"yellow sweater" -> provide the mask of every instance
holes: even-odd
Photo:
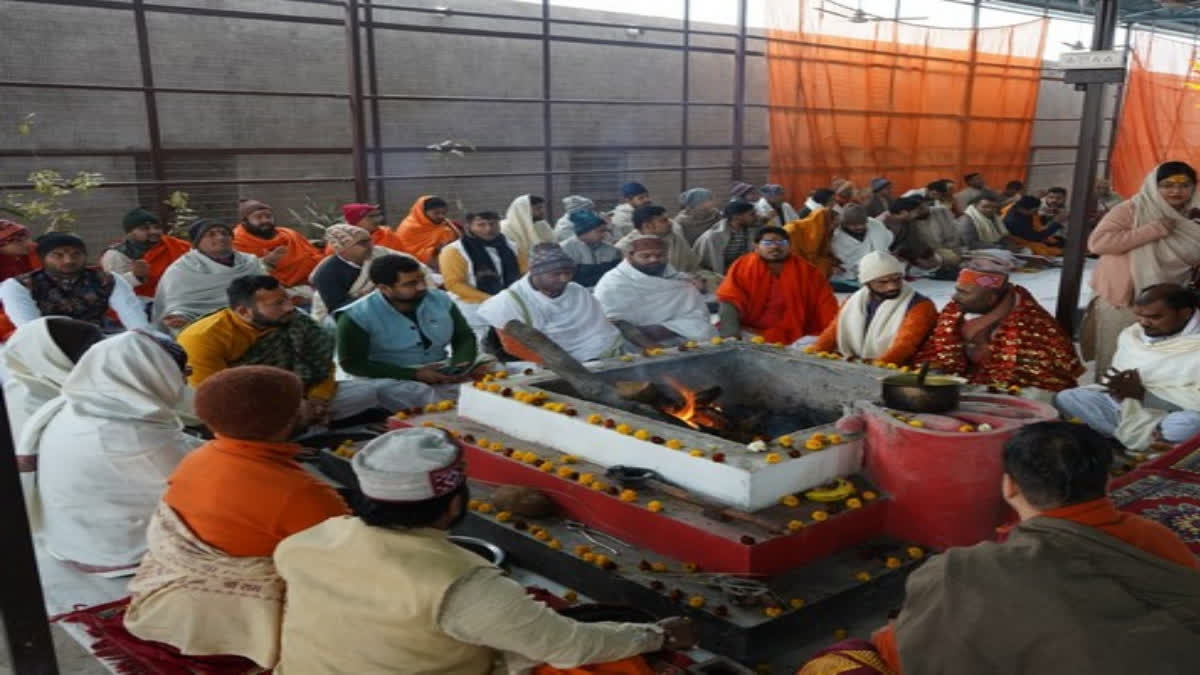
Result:
[[[177,342],[185,349],[192,372],[188,383],[194,388],[213,375],[232,366],[256,341],[274,329],[261,330],[241,319],[228,307],[191,323],[177,337]],[[333,397],[336,390],[332,361],[328,378],[309,388],[306,397],[314,399],[327,400]]]
[[[491,295],[475,287],[473,273],[470,264],[461,247],[453,244],[442,249],[439,255],[439,271],[442,275],[445,289],[462,302],[473,304],[481,303],[491,297]],[[528,271],[527,257],[523,252],[517,255],[519,272],[522,276]]]

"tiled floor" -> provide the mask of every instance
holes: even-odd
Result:
[[[79,645],[75,640],[59,627],[53,626],[52,631],[58,663],[58,671],[64,675],[107,675],[110,671]],[[17,675],[11,663],[7,646],[0,638],[0,675]]]

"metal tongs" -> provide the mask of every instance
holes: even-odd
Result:
[[[626,548],[632,548],[631,544],[613,536],[594,529],[582,522],[571,520],[567,520],[563,522],[567,529],[578,533],[590,542],[595,546],[607,551],[612,555],[618,557],[621,555],[620,551],[609,544],[602,542],[601,538]]]

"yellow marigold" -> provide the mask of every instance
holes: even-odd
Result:
[[[428,428],[432,428],[436,426],[434,422],[430,421],[426,421],[422,423],[422,426]]]
[[[511,520],[512,514],[508,511],[502,511],[496,514],[496,519],[500,522],[507,522]]]
[[[651,435],[649,431],[645,429],[638,429],[632,434],[636,439],[645,441],[649,439]]]
[[[692,573],[696,572],[698,568],[696,564],[691,562],[686,562],[681,565],[682,571],[688,573]]]
[[[616,426],[615,429],[619,434],[627,435],[631,434],[634,430],[628,424],[622,423]]]
[[[878,496],[876,492],[870,491],[863,491],[861,494],[862,498],[869,501],[877,498]]]
[[[897,370],[900,368],[894,363],[887,363],[884,367],[890,370]]]
[[[787,527],[790,531],[795,532],[800,530],[804,528],[804,523],[799,520],[791,520],[787,523]]]
[[[902,366],[899,368],[900,372],[905,373],[911,372],[911,368],[910,367],[905,365],[906,366]]]
[[[436,411],[436,403],[429,403],[424,406],[424,412],[429,413]]]
[[[489,446],[490,449],[497,452],[502,451],[505,447],[503,443],[496,441],[490,443]]]
[[[574,603],[578,601],[578,595],[576,591],[572,590],[567,590],[562,597],[563,600],[569,603]]]
[[[794,495],[789,495],[782,496],[780,500],[780,503],[788,507],[794,507],[798,506],[800,502],[799,498]]]
[[[839,444],[843,442],[843,437],[839,434],[829,434],[826,439],[829,445],[835,445]]]
[[[632,355],[624,355],[620,357],[620,360],[624,362],[631,362],[634,360]]]
[[[599,480],[595,480],[589,485],[592,489],[597,491],[601,491],[606,490],[607,486],[604,482]]]
[[[500,392],[504,388],[500,384],[493,382],[486,384],[487,391],[494,393]]]
[[[576,545],[574,549],[575,554],[582,557],[586,553],[590,552],[590,547],[585,545]]]
[[[922,548],[915,546],[911,546],[906,549],[908,556],[913,559],[919,559],[924,556],[924,552]]]
[[[559,460],[562,464],[572,464],[578,461],[578,457],[574,455],[570,454],[565,454],[560,457]]]
[[[859,581],[864,582],[871,580],[871,574],[866,571],[860,571],[855,574],[855,579]]]
[[[683,442],[677,439],[669,439],[665,442],[665,446],[670,449],[678,450],[684,447]]]
[[[604,418],[598,414],[594,413],[588,416],[587,420],[588,424],[599,425],[603,424]]]
[[[775,618],[781,615],[783,612],[782,608],[773,606],[767,607],[762,610],[766,616],[771,618]]]
[[[482,381],[478,381],[473,383],[473,387],[479,390],[486,390],[487,385]]]
[[[570,476],[573,471],[572,467],[566,466],[562,466],[557,469],[556,473],[559,477],[566,478]]]
[[[647,505],[647,510],[655,513],[659,512],[663,509],[663,505],[660,501],[656,500],[651,500]]]
[[[403,420],[408,418],[407,412],[403,411],[398,411],[392,415],[392,418],[399,420]]]
[[[912,419],[907,422],[908,425],[917,428],[925,428],[925,423],[918,419]]]
[[[821,441],[813,439],[810,439],[805,442],[805,448],[809,450],[820,450],[824,447],[824,443]]]
[[[698,609],[703,607],[706,603],[706,599],[702,596],[697,595],[693,595],[688,599],[688,603],[689,607]]]
[[[811,516],[814,521],[821,522],[826,520],[829,518],[829,514],[822,510],[817,510],[812,513]]]
[[[561,542],[557,539],[551,539],[547,544],[550,549],[555,550],[561,550],[562,546]]]
[[[593,563],[597,560],[598,555],[590,551],[581,554],[582,560],[588,563]]]
[[[594,558],[591,562],[597,566],[602,567],[608,563],[610,559],[607,555],[603,554],[594,554]]]
[[[818,351],[817,350],[814,346],[806,346],[802,351],[806,354],[814,354]]]
[[[548,473],[552,472],[555,468],[555,466],[552,462],[548,461],[544,461],[538,465],[539,470]]]
[[[537,540],[543,541],[547,541],[551,538],[549,533],[545,530],[539,529],[534,535]]]
[[[538,463],[542,460],[539,456],[532,452],[527,452],[523,461],[527,464],[533,465]]]
[[[891,556],[887,557],[884,565],[890,569],[895,569],[901,567],[901,561],[898,557]]]
[[[1020,394],[1022,391],[1022,387],[1015,385],[1011,385],[1013,386],[1008,387],[1008,392],[1012,394]]]
[[[703,457],[705,453],[703,450],[697,449],[691,449],[688,454],[693,457]]]
[[[478,507],[478,512],[485,514],[491,513],[495,508],[489,503],[485,502],[481,502]]]
[[[799,609],[805,605],[805,601],[801,598],[798,597],[789,599],[789,605],[794,609]]]
[[[852,497],[845,501],[845,506],[850,509],[857,509],[862,507],[862,502],[860,499]]]
[[[721,345],[724,341],[722,337],[718,336],[714,336],[716,337],[711,338],[710,343],[714,345]]]
[[[629,489],[624,489],[619,494],[619,500],[623,502],[635,502],[638,496],[636,491]]]
[[[478,499],[470,499],[468,502],[468,508],[473,511],[478,509],[480,502]]]
[[[782,460],[782,456],[778,453],[768,453],[765,457],[765,462],[768,464],[777,464]]]
[[[764,337],[757,335],[751,338],[751,342],[755,344],[765,344],[766,341]]]
[[[581,484],[585,485],[589,485],[596,479],[592,473],[581,473],[577,480]]]
[[[692,340],[689,340],[684,343],[684,346],[690,349],[690,348],[694,348],[698,347],[698,343],[697,342]]]
[[[848,631],[843,628],[839,628],[834,630],[834,640],[837,641],[845,640],[848,636]]]
[[[778,438],[777,441],[778,444],[783,447],[788,448],[792,447],[794,443],[794,439],[789,435],[785,435]]]
[[[1068,423],[1077,424],[1082,424],[1083,422],[1082,418],[1076,417],[1072,417],[1066,421],[1070,422]]]
[[[481,379],[482,382],[486,383],[492,381],[494,378],[494,374],[489,373],[485,373]]]
[[[651,571],[656,572],[665,572],[668,568],[666,564],[662,562],[655,562],[651,564]]]
[[[508,371],[502,370],[496,372],[492,374],[494,378],[499,379],[506,379],[509,375]]]
[[[976,428],[970,424],[962,424],[958,429],[958,431],[964,433],[968,433],[975,432]]]

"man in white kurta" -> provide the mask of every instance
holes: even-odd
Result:
[[[619,355],[625,340],[616,327],[608,321],[601,305],[585,288],[571,281],[575,271],[575,264],[557,244],[540,244],[532,250],[529,263],[529,273],[511,286],[482,303],[479,308],[479,316],[500,333],[503,341],[506,337],[502,329],[511,321],[519,321],[539,331],[581,362]]]
[[[839,262],[838,269],[830,280],[854,287],[858,284],[860,261],[870,253],[888,253],[895,237],[887,226],[876,218],[868,217],[866,209],[859,205],[852,205],[844,208],[838,228],[834,232],[831,239],[831,253]]]
[[[1200,312],[1196,311],[1197,300],[1193,292],[1175,284],[1161,284],[1144,289],[1135,300],[1133,309],[1139,320],[1120,334],[1112,367],[1101,384],[1062,391],[1056,396],[1055,405],[1065,416],[1078,419],[1102,434],[1115,438],[1130,450],[1145,450],[1157,443],[1179,444],[1200,433]]]
[[[709,310],[692,277],[678,271],[667,262],[667,248],[662,238],[652,235],[643,235],[628,240],[629,250],[624,261],[601,279],[594,292],[609,321],[627,321],[650,338],[662,344],[707,340],[717,335]]]

